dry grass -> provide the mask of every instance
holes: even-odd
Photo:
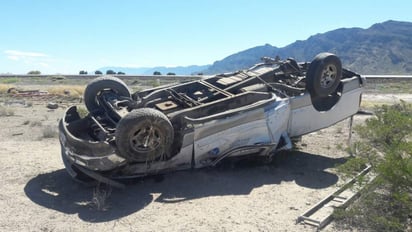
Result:
[[[70,96],[78,98],[82,97],[85,87],[84,85],[60,85],[58,86],[50,87],[50,88],[46,90],[51,94],[58,95],[66,96]]]
[[[16,87],[11,85],[5,84],[0,84],[0,94],[3,93],[7,93],[7,91],[11,88]]]
[[[107,201],[111,194],[112,190],[111,186],[99,183],[94,189],[93,194],[92,202],[98,211],[107,211],[109,207],[108,202],[109,201]]]

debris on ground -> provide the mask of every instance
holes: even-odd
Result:
[[[46,107],[49,109],[56,109],[60,106],[58,104],[53,102],[49,102],[49,104],[48,102]]]
[[[19,90],[15,88],[11,88],[7,90],[7,93],[12,94],[18,96],[42,96],[50,94],[47,92],[49,91],[33,90]]]

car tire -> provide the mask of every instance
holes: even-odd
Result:
[[[140,108],[132,111],[122,118],[119,122],[116,129],[115,139],[119,155],[132,162],[149,162],[157,160],[170,152],[170,148],[173,141],[174,135],[173,127],[170,121],[166,116],[166,115],[159,111],[151,108]]]
[[[95,79],[88,84],[84,92],[84,101],[87,108],[89,112],[93,112],[99,110],[100,106],[97,98],[101,91],[109,89],[115,92],[118,96],[123,97],[131,97],[131,94],[127,86],[123,81],[118,78],[109,76],[104,76]]]
[[[342,74],[342,65],[340,59],[335,55],[331,53],[319,53],[314,59],[309,66],[306,76],[306,87],[312,97],[325,97],[335,92],[340,82]]]

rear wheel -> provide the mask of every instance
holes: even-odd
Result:
[[[173,128],[168,118],[160,111],[150,108],[140,108],[142,109],[133,110],[120,120],[117,126],[116,133],[116,144],[120,155],[130,161],[137,162],[144,162],[157,160],[170,152],[170,148],[173,140],[174,135]]]
[[[99,95],[105,90],[114,92],[117,96],[122,97],[126,97],[130,98],[131,94],[127,86],[123,81],[118,78],[109,76],[104,76],[95,79],[88,84],[85,90],[84,95],[84,99],[86,107],[90,113],[99,110],[101,106],[98,100]]]
[[[339,84],[341,78],[342,72],[342,67],[340,59],[335,55],[331,53],[319,53],[314,59],[311,63],[307,72],[306,79],[306,88],[310,93],[312,97],[325,97],[335,92]]]

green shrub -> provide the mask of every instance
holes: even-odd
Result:
[[[19,79],[15,77],[10,77],[8,78],[2,78],[0,79],[0,83],[6,84],[10,84],[19,82]]]
[[[78,112],[80,117],[82,118],[86,117],[89,113],[89,112],[85,107],[79,106],[77,108],[77,112]]]
[[[345,211],[341,210],[334,214],[339,226],[348,227],[356,227],[362,230],[373,231],[404,231],[411,222],[408,218],[412,216],[412,105],[402,102],[391,106],[385,105],[375,108],[376,116],[366,120],[365,124],[355,128],[361,139],[350,148],[352,153],[356,155],[338,169],[346,174],[349,174],[364,167],[367,163],[371,164],[373,170],[378,175],[375,184],[377,187],[375,191],[371,191],[363,195],[361,199],[349,209]]]

